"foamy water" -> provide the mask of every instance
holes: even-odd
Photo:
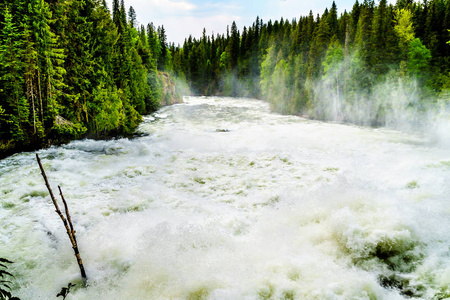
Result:
[[[1,239],[0,256],[15,261],[9,270],[16,275],[14,294],[23,299],[54,299],[57,293],[70,282],[77,284],[66,299],[402,299],[410,297],[429,299],[450,298],[450,150],[436,146],[425,138],[393,131],[319,122],[270,113],[267,103],[248,99],[210,98],[190,97],[182,104],[164,108],[156,114],[147,117],[138,130],[143,137],[108,141],[84,140],[38,152],[54,190],[60,185],[69,204],[82,258],[89,278],[89,287],[83,288],[74,254],[62,224],[51,203],[33,153],[21,153],[0,162],[0,213]]]

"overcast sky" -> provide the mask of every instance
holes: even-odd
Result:
[[[331,8],[333,0],[315,0],[311,1],[303,0],[209,0],[205,1],[197,0],[125,0],[125,5],[128,13],[129,6],[132,6],[136,12],[139,24],[146,25],[152,21],[156,27],[163,25],[166,31],[167,41],[182,45],[184,41],[191,33],[193,37],[201,37],[204,27],[208,35],[220,33],[225,33],[228,25],[235,21],[240,31],[245,26],[251,26],[258,15],[266,23],[270,18],[272,21],[278,20],[282,17],[289,20],[303,16],[308,15],[311,9],[315,15],[324,13],[325,8]],[[336,0],[339,16],[345,10],[350,11],[356,0]],[[107,0],[110,10],[112,5],[112,0]],[[388,0],[389,3],[395,3],[395,0]]]

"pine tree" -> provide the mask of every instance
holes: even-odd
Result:
[[[38,57],[37,52],[35,49],[35,44],[32,38],[30,30],[25,27],[24,34],[25,47],[24,52],[24,67],[25,69],[24,76],[26,92],[26,97],[31,106],[31,110],[33,129],[33,135],[40,138],[43,137],[44,131],[42,124],[39,119],[38,100],[37,75],[38,63]]]
[[[66,72],[63,66],[65,58],[64,51],[58,44],[58,40],[56,35],[51,29],[50,25],[52,21],[50,7],[42,0],[34,0],[32,7],[33,11],[30,15],[34,17],[29,21],[32,25],[31,30],[37,38],[35,42],[39,63],[37,71],[37,91],[39,94],[39,100],[41,112],[41,120],[43,128],[48,128],[52,126],[55,119],[58,114],[59,104],[57,99],[66,87],[63,77]]]
[[[132,29],[133,28],[137,26],[136,19],[136,13],[133,7],[131,6],[130,5],[128,15],[129,25]]]
[[[358,0],[356,0],[353,6],[352,10],[350,14],[351,15],[350,20],[350,27],[349,34],[350,32],[349,39],[350,43],[353,43],[355,39],[356,34],[358,29],[358,24],[360,16],[362,6],[359,4]]]
[[[161,55],[161,44],[159,39],[158,34],[152,22],[147,25],[147,36],[148,40],[149,48],[152,54],[153,59],[157,62],[158,62]]]
[[[387,4],[387,0],[381,0],[377,8],[375,8],[372,25],[371,44],[373,51],[371,58],[370,65],[375,74],[380,75],[386,73],[388,67],[387,62],[392,61],[393,53],[389,51],[388,47],[389,31],[390,26],[389,19]]]
[[[330,34],[330,29],[328,23],[325,19],[320,21],[318,26],[315,31],[314,36],[309,53],[309,63],[308,74],[310,78],[317,78],[321,71],[322,61],[329,42],[331,37]]]
[[[339,28],[337,11],[337,7],[335,1],[333,1],[332,6],[327,17],[326,18],[330,28],[330,33],[331,37],[335,36],[338,37],[339,35]]]
[[[240,35],[235,22],[233,20],[231,28],[231,34],[228,45],[228,51],[230,59],[230,62],[229,60],[231,70],[233,70],[236,68],[238,61],[240,45]]]
[[[362,6],[359,18],[355,40],[355,44],[358,50],[359,55],[364,62],[370,66],[370,62],[372,61],[373,47],[371,39],[372,29],[372,22],[374,6],[373,0],[365,0]]]
[[[165,31],[164,26],[159,26],[157,32],[158,30],[158,35],[161,52],[158,58],[158,69],[162,71],[166,69],[167,63],[168,48],[167,47],[167,37]]]
[[[3,14],[4,20],[2,23],[2,29],[0,33],[0,80],[2,89],[1,94],[1,100],[0,104],[5,111],[8,127],[2,130],[3,139],[13,139],[19,142],[25,142],[26,136],[24,131],[26,128],[28,120],[28,105],[22,87],[24,80],[23,76],[22,49],[23,46],[22,37],[13,19],[8,6],[6,6]]]

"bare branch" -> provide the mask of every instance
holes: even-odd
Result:
[[[78,248],[74,229],[71,220],[67,204],[63,195],[61,188],[58,186],[60,193],[65,209],[67,220],[64,216],[59,208],[57,201],[52,191],[40,159],[37,153],[36,157],[43,177],[47,188],[49,192],[51,199],[55,207],[57,213],[60,217],[66,229],[66,231],[72,244],[72,247],[74,250],[81,273],[82,277],[86,284],[87,277]]]

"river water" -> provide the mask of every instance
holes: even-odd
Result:
[[[83,288],[75,258],[61,221],[55,212],[42,179],[34,153],[21,153],[0,161],[0,214],[1,242],[0,255],[15,262],[7,269],[15,274],[13,294],[24,299],[54,299],[57,293],[70,282],[75,283],[67,299],[404,299],[409,297],[442,299],[450,295],[450,150],[435,145],[426,138],[395,131],[321,122],[270,113],[267,102],[248,99],[186,97],[185,103],[166,107],[145,119],[136,138],[105,141],[81,140],[64,146],[38,151],[55,193],[59,184],[68,202],[81,253],[89,280],[89,287]]]

